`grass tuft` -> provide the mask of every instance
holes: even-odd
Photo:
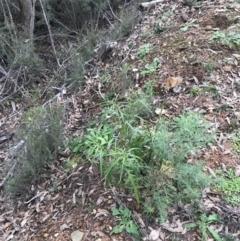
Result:
[[[186,156],[200,146],[204,146],[213,140],[213,135],[209,130],[209,124],[198,114],[190,111],[182,113],[180,116],[170,119],[159,116],[155,126],[149,123],[148,119],[154,115],[152,103],[152,92],[150,86],[145,86],[143,91],[133,94],[121,101],[114,99],[105,102],[101,117],[100,122],[96,127],[88,128],[85,135],[80,138],[73,139],[70,146],[73,152],[82,156],[94,163],[98,164],[100,175],[105,178],[107,188],[111,183],[126,189],[134,195],[137,202],[145,209],[144,213],[149,217],[152,215],[157,217],[161,220],[166,219],[166,207],[177,201],[189,203],[199,198],[201,194],[201,189],[209,184],[210,178],[202,172],[202,164],[195,165],[186,163]]]

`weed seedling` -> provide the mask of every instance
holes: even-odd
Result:
[[[213,213],[208,216],[204,213],[202,214],[201,214],[197,221],[185,224],[184,227],[189,228],[198,228],[199,232],[201,233],[202,239],[204,241],[210,240],[209,239],[209,235],[210,235],[217,241],[222,241],[222,239],[220,235],[208,225],[219,221],[219,218],[217,214]]]
[[[153,45],[148,43],[149,44],[142,45],[139,49],[137,53],[137,57],[140,58],[141,58],[148,54],[153,47]]]
[[[193,27],[197,28],[200,26],[198,24],[194,24],[194,20],[188,23],[186,23],[183,25],[182,26],[179,31],[182,32],[184,32],[188,30],[188,29]]]
[[[169,18],[171,17],[172,13],[172,11],[167,11],[165,12],[157,17],[157,18],[154,23],[153,30],[155,34],[158,34],[166,30],[167,28],[166,23],[167,23]]]
[[[233,150],[237,152],[238,153],[240,153],[240,131],[239,131],[236,136],[232,138],[233,146]]]
[[[136,236],[140,236],[139,235],[138,227],[135,224],[131,218],[131,212],[128,208],[121,206],[118,208],[112,208],[112,214],[115,216],[119,223],[118,225],[114,226],[110,233],[111,235],[115,233],[116,234],[123,232],[125,230],[130,234],[132,234]]]
[[[158,67],[158,62],[159,64],[158,58],[154,58],[153,62],[150,64],[145,65],[145,67],[143,71],[141,71],[141,73],[142,75],[147,74],[151,74],[155,72]]]
[[[230,48],[234,46],[235,44],[236,46],[240,45],[240,34],[238,34],[232,31],[226,33],[221,31],[216,31],[212,37],[211,37],[210,41],[216,40],[216,39],[220,41],[223,45],[226,45],[230,47]]]
[[[190,94],[194,96],[201,94],[200,93],[200,89],[196,86],[194,86],[190,88]]]
[[[224,200],[233,205],[238,205],[239,203],[240,197],[239,199],[240,187],[240,178],[235,175],[235,173],[234,169],[230,168],[225,172],[221,171],[218,171],[218,174],[219,178],[215,181],[214,186],[214,188],[223,192],[223,194],[222,196]]]
[[[206,71],[210,73],[213,72],[214,68],[214,63],[211,61],[207,61],[209,62],[204,63],[204,67]]]

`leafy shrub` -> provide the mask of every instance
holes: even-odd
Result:
[[[58,105],[45,108],[38,107],[31,109],[23,116],[23,120],[18,129],[18,133],[17,134],[18,138],[24,141],[24,145],[15,153],[18,161],[17,166],[14,170],[12,178],[7,182],[6,186],[6,190],[12,194],[15,195],[23,194],[29,190],[30,185],[34,183],[34,182],[43,171],[45,166],[53,161],[56,156],[59,146],[62,145],[63,111]]]
[[[114,27],[110,34],[110,35],[113,40],[117,40],[124,37],[128,36],[131,32],[136,23],[137,15],[137,9],[134,5],[133,7],[128,9],[128,11],[124,10],[121,10],[119,15],[120,15],[119,19],[122,21],[116,21],[114,25]]]
[[[6,70],[7,69],[12,69],[16,70],[20,67],[24,66],[25,68],[28,67],[28,72],[31,71],[38,71],[40,70],[42,66],[42,61],[37,55],[34,50],[34,46],[30,43],[29,42],[25,42],[24,39],[19,36],[17,36],[13,33],[11,29],[5,30],[7,29],[0,29],[0,50],[1,54],[0,57],[6,56],[5,63]],[[31,63],[31,65],[28,64]]]

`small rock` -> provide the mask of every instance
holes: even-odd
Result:
[[[77,230],[71,233],[71,240],[74,241],[81,241],[83,239],[84,235],[84,233],[78,230]]]
[[[47,233],[45,233],[43,234],[44,238],[46,238],[50,235]]]

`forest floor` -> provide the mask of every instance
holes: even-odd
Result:
[[[204,160],[207,171],[213,176],[217,168],[233,167],[237,170],[240,164],[240,156],[233,152],[231,138],[238,132],[240,125],[240,5],[237,1],[223,0],[199,1],[196,5],[186,1],[165,1],[142,13],[141,20],[136,26],[129,37],[118,41],[109,53],[101,59],[96,57],[96,64],[93,70],[85,76],[87,85],[81,87],[76,91],[65,88],[60,102],[67,104],[67,118],[64,131],[67,136],[77,136],[82,134],[88,121],[96,117],[102,108],[98,96],[104,95],[109,91],[108,84],[103,84],[102,77],[105,83],[113,82],[118,93],[126,93],[128,88],[140,89],[147,81],[153,81],[154,89],[154,104],[157,108],[162,108],[161,113],[169,118],[177,115],[184,110],[192,110],[202,114],[216,130],[217,138],[212,146],[199,150],[192,161]],[[141,211],[137,206],[132,196],[117,192],[114,188],[106,189],[96,166],[88,164],[75,167],[70,174],[62,172],[61,165],[69,156],[67,149],[65,153],[60,153],[54,165],[50,166],[44,176],[40,178],[35,195],[13,200],[5,196],[2,189],[0,199],[0,240],[24,240],[53,240],[57,241],[70,240],[72,231],[79,230],[84,234],[83,240],[135,240],[132,236],[125,232],[117,235],[109,235],[111,230],[117,222],[111,212],[112,205],[116,203],[116,195],[133,212],[141,222],[141,228],[145,229],[148,234],[153,230],[152,235],[157,233],[157,238],[152,240],[201,240],[198,230],[184,228],[182,219],[183,211],[175,208],[169,209],[169,219],[164,223],[151,222],[141,216]],[[213,209],[224,214],[228,224],[223,224],[214,228],[220,232],[227,229],[231,231],[237,241],[240,236],[240,206],[230,207],[221,203],[221,196],[209,189],[204,191],[202,195],[202,201],[206,209]],[[0,116],[2,130],[9,133],[13,133],[16,124],[19,120],[25,103],[19,103],[12,110],[12,105],[6,106]],[[0,144],[0,158],[1,178],[4,179],[4,163],[9,155],[8,151],[13,142],[8,139]],[[153,61],[157,63],[156,69]],[[144,70],[148,73],[141,74]]]

